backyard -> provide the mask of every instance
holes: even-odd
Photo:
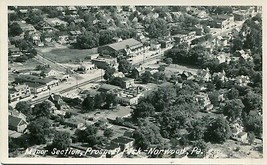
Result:
[[[56,62],[61,63],[65,63],[77,61],[83,60],[90,55],[98,53],[97,52],[97,48],[91,49],[72,49],[68,48],[54,49],[47,50],[47,48],[43,49],[41,48],[37,49],[42,53],[45,58],[48,58]]]

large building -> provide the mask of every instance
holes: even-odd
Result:
[[[30,96],[31,95],[31,91],[28,85],[24,84],[20,85],[20,84],[16,86],[14,86],[8,90],[9,92],[9,98],[8,98],[10,102],[14,101],[18,101],[19,100]]]
[[[145,52],[145,49],[142,43],[132,38],[124,40],[123,40],[120,42],[115,43],[104,46],[99,48],[99,53],[103,55],[103,54],[107,55],[107,54],[115,57],[119,55],[128,56],[132,56],[137,55],[143,52]]]
[[[92,63],[96,65],[98,67],[96,68],[105,69],[108,67],[116,67],[118,65],[117,60],[116,58],[110,57],[100,56],[102,57],[99,57],[95,59],[92,60]]]
[[[58,79],[49,77],[43,78],[38,77],[40,76],[28,75],[17,75],[19,76],[15,77],[15,82],[20,83],[24,83],[29,82],[39,84],[46,85],[48,88],[58,85],[59,81]]]

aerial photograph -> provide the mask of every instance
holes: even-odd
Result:
[[[174,158],[191,159],[195,158],[212,159],[263,159],[262,66],[262,6],[157,6],[151,5],[137,6],[133,5],[123,6],[80,6],[7,6],[8,26],[8,65],[8,124],[8,158]]]

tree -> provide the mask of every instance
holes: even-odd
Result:
[[[148,33],[150,38],[157,38],[163,36],[167,36],[168,34],[167,23],[164,19],[160,18],[158,19],[151,19],[151,23],[149,25],[146,29],[146,30]]]
[[[173,63],[173,62],[172,58],[165,58],[165,63],[169,65]]]
[[[147,102],[142,101],[144,102],[139,103],[133,111],[132,116],[135,119],[141,118],[145,118],[151,116],[155,113],[155,109],[151,103]]]
[[[23,31],[20,26],[17,22],[13,22],[15,23],[10,24],[8,30],[9,37],[10,35],[11,37],[20,35]]]
[[[51,124],[48,118],[46,117],[40,117],[35,120],[29,123],[28,127],[27,127],[30,133],[30,137],[31,141],[32,141],[36,144],[42,144],[46,143],[46,139],[48,138],[50,133],[51,133],[51,129],[50,128]]]
[[[124,73],[125,75],[125,73],[129,74],[133,68],[133,66],[125,59],[123,59],[119,61],[118,70],[120,72]]]
[[[96,136],[98,130],[95,126],[91,125],[90,126],[86,126],[88,127],[84,130],[77,130],[75,133],[75,134],[77,137],[79,142],[84,142],[89,143],[87,144],[91,147],[97,144],[98,142],[98,140]]]
[[[86,31],[86,32],[78,36],[77,36],[76,40],[76,44],[74,44],[75,47],[81,49],[89,49],[99,46],[99,36],[90,31]]]
[[[66,132],[58,131],[56,131],[54,135],[53,144],[52,142],[52,147],[57,148],[59,150],[64,150],[70,147],[71,142],[70,133]]]
[[[243,43],[241,39],[239,38],[237,38],[233,40],[233,43],[232,52],[235,52],[237,50],[242,50],[243,46]]]
[[[106,96],[106,101],[105,99],[106,105],[104,105],[108,108],[116,106],[118,103],[116,99],[116,95],[111,93],[107,93]]]
[[[149,146],[154,145],[162,145],[163,141],[163,139],[161,135],[158,127],[154,124],[146,120],[141,120],[140,122],[139,120],[139,125],[137,129],[135,130],[133,134],[133,138],[135,139],[134,144],[135,148],[140,148],[143,150],[147,149]]]
[[[231,122],[232,121],[233,121],[241,117],[241,116],[244,106],[241,100],[239,99],[234,99],[232,100],[228,100],[225,102],[225,106],[223,108],[223,114],[227,116]]]
[[[199,140],[195,142],[194,141],[193,146],[189,152],[189,153],[188,157],[199,158],[204,158],[206,155],[208,150],[207,149],[207,145],[205,141],[203,140]]]
[[[152,80],[152,74],[148,71],[146,71],[141,75],[141,79],[142,83],[146,83],[144,84],[151,82]]]
[[[94,108],[95,104],[94,97],[92,97],[89,95],[87,95],[87,96],[82,103],[82,108],[84,112],[94,111],[96,109]]]
[[[95,100],[94,104],[94,108],[98,109],[99,107],[100,109],[105,100],[104,99],[106,98],[104,98],[102,93],[100,94],[95,95],[94,102]]]
[[[228,123],[227,120],[222,117],[219,117],[212,121],[211,121],[210,125],[208,125],[207,129],[204,136],[205,140],[216,143],[222,143],[226,141],[231,135],[231,131]]]
[[[114,133],[112,129],[111,128],[107,128],[107,130],[106,128],[103,134],[104,136],[108,138],[112,137]]]
[[[131,71],[130,77],[135,79],[135,80],[139,78],[139,71],[135,68],[134,67]]]
[[[47,116],[45,117],[50,117],[51,113],[52,103],[49,101],[44,101],[41,103],[39,103],[34,106],[33,111],[33,115],[37,116],[38,117]]]
[[[219,96],[219,92],[215,90],[208,95],[209,97],[210,102],[211,100],[211,105],[212,103],[215,107],[218,106],[219,106],[219,102],[218,98]]]
[[[189,139],[196,140],[200,140],[204,138],[205,129],[206,129],[203,124],[203,123],[200,122],[196,120],[192,120],[195,122],[192,124],[192,129],[189,136],[191,138]]]
[[[245,107],[245,110],[248,114],[250,111],[257,110],[261,111],[262,107],[262,95],[259,94],[252,91],[250,91],[244,96],[242,101]]]
[[[263,129],[262,116],[256,111],[251,111],[247,114],[245,113],[243,118],[244,122],[244,126],[246,131],[249,132],[253,132],[256,136],[261,137],[262,135]]]
[[[26,115],[26,116],[32,114],[32,110],[31,105],[28,101],[21,101],[17,103],[15,109],[22,113]]]
[[[253,143],[255,139],[255,134],[252,132],[248,132],[248,142],[251,144],[249,145],[253,144]]]
[[[235,88],[234,87],[230,89],[227,93],[227,95],[228,99],[232,100],[233,99],[239,98],[239,91]]]
[[[105,70],[105,72],[104,76],[103,76],[105,80],[109,80],[113,75],[115,72],[115,68],[111,67],[107,67]]]

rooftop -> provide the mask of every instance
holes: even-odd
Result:
[[[115,43],[108,45],[108,46],[117,51],[125,49],[128,45],[130,48],[134,46],[142,44],[143,43],[141,43],[138,41],[132,38],[128,39],[127,39],[117,43]]]

